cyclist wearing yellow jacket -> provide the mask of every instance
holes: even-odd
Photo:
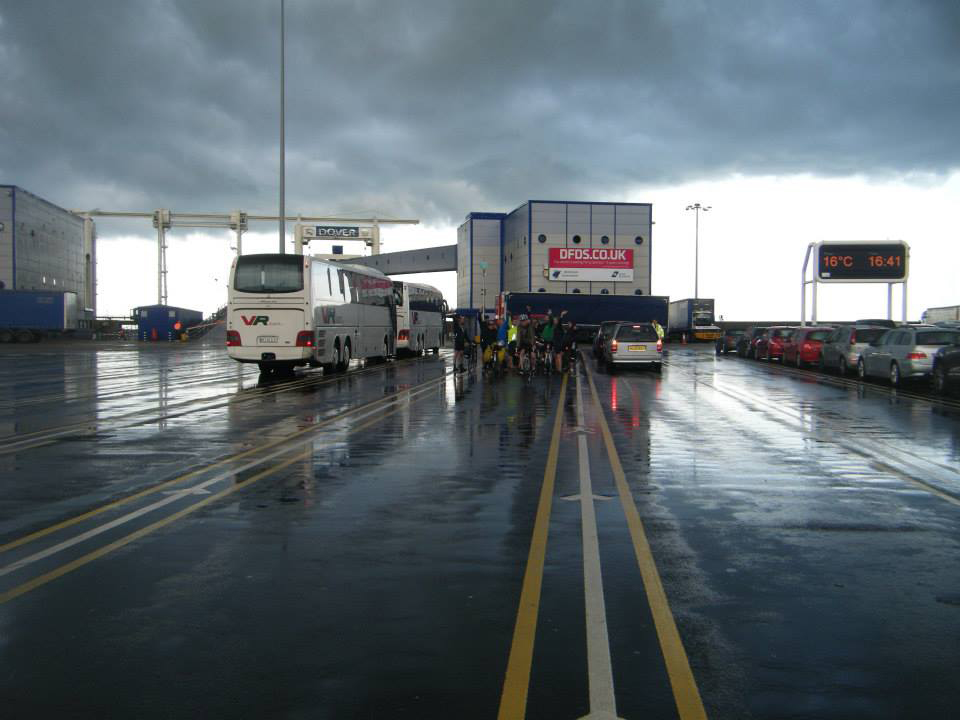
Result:
[[[513,357],[516,351],[516,344],[518,328],[513,322],[512,316],[508,316],[507,323],[508,323],[507,332],[507,355],[508,367],[513,368]]]

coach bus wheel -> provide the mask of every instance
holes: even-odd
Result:
[[[0,332],[0,343],[9,343],[13,341],[13,333],[9,330],[3,328]]]
[[[348,369],[351,357],[351,347],[348,341],[344,346],[337,369],[341,372],[344,372]]]

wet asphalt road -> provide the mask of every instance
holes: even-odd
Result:
[[[220,346],[50,345],[0,350],[0,694],[3,717],[472,718],[512,717],[733,718],[954,718],[960,693],[960,405],[713,355],[705,348],[673,348],[662,372],[604,373],[588,360],[575,376],[523,379],[451,375],[449,352],[324,377],[317,371],[260,384],[254,370],[229,362]]]

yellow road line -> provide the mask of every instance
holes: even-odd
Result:
[[[90,518],[160,491],[226,464],[243,458],[255,453],[267,450],[305,434],[319,429],[383,402],[392,400],[398,396],[427,386],[431,383],[438,383],[445,379],[448,373],[444,375],[359,406],[283,437],[227,457],[201,468],[121,498],[86,512],[11,541],[0,546],[0,554],[81,522]]]
[[[300,460],[308,459],[314,452],[311,448],[248,478],[203,499],[166,517],[156,521],[125,536],[9,590],[0,594],[0,606],[14,599],[63,576],[139,539],[156,531],[208,505],[232,494],[248,486],[261,479],[277,472]],[[365,429],[400,411],[404,407],[398,407],[348,430],[354,433]]]
[[[517,616],[497,720],[520,719],[525,716],[545,559],[545,555],[556,475],[557,462],[568,376],[564,374],[558,402],[530,548],[522,586]]]
[[[587,367],[587,375],[600,426],[619,496],[625,515],[668,674],[679,716],[683,720],[706,720],[706,714],[698,689],[648,542],[639,513],[626,479],[593,379],[591,371]]]

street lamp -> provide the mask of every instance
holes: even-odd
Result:
[[[710,210],[712,206],[702,206],[699,202],[686,207],[686,211],[694,210],[696,219],[695,230],[695,286],[694,299],[698,299],[698,272],[699,250],[699,215],[701,211],[705,212]]]
[[[285,36],[285,0],[280,0],[280,127],[280,174],[279,197],[279,253],[283,254],[285,250]]]

